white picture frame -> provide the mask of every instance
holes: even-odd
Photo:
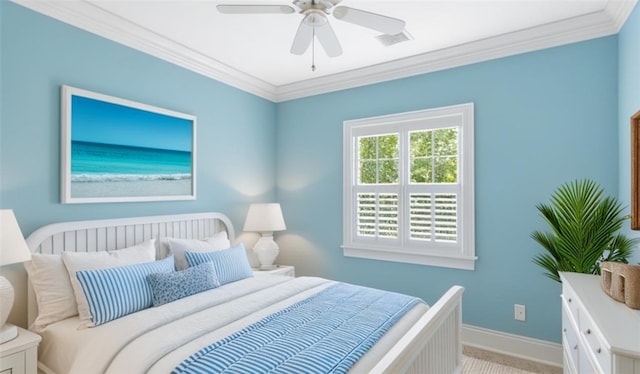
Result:
[[[196,117],[191,115],[64,85],[61,88],[61,200],[63,204],[187,200],[196,200]]]

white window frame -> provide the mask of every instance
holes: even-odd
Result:
[[[343,252],[345,256],[473,270],[475,266],[475,220],[474,183],[474,103],[456,105],[412,112],[343,121]],[[458,182],[450,185],[446,185],[445,189],[454,187],[458,195],[457,214],[457,242],[453,244],[443,243],[431,243],[419,246],[413,241],[409,240],[409,226],[402,223],[408,219],[408,199],[411,192],[422,189],[423,185],[409,185],[409,162],[407,134],[411,131],[423,130],[458,127]],[[399,222],[398,239],[357,236],[357,194],[362,191],[362,186],[357,186],[358,170],[358,160],[356,138],[364,136],[384,135],[391,133],[400,133],[399,185],[394,188],[399,195],[398,218]],[[442,185],[434,184],[429,187],[431,192],[436,192]],[[376,185],[385,190],[386,185]]]

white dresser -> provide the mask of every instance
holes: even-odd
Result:
[[[600,283],[600,276],[574,273],[560,273],[562,284],[562,321],[563,333],[564,373],[597,373],[640,374],[640,310],[633,310],[609,297],[602,289]]]

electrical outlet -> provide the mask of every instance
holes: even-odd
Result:
[[[525,321],[526,319],[526,309],[525,305],[515,304],[514,307],[514,316],[515,320],[521,321]]]

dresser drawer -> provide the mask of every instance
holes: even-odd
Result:
[[[587,347],[585,347],[585,351],[588,350],[588,355],[595,359],[602,372],[611,372],[611,354],[608,347],[596,326],[589,316],[585,313],[582,317],[580,323],[580,332],[587,343]]]
[[[565,306],[562,312],[563,341],[563,345],[565,352],[565,354],[571,363],[567,371],[570,372],[577,372],[576,366],[579,361],[579,345],[575,328],[567,311]]]
[[[22,351],[0,358],[0,374],[24,374],[26,369],[25,368],[25,353],[26,352]]]
[[[563,298],[567,308],[569,309],[569,314],[573,316],[576,324],[578,324],[580,320],[580,309],[578,300],[572,288],[565,285],[563,288]]]

